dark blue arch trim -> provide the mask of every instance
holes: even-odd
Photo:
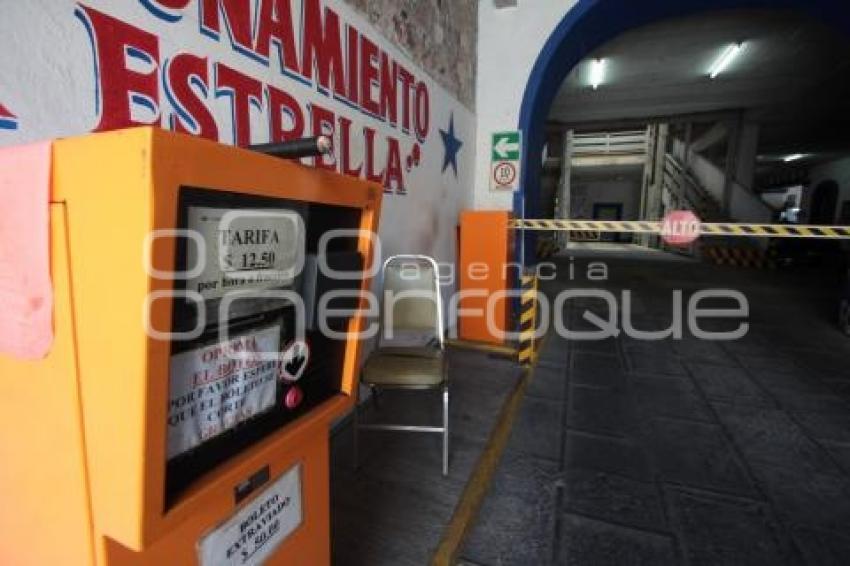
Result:
[[[547,40],[532,68],[522,100],[518,127],[522,131],[525,146],[522,158],[521,190],[514,194],[513,210],[516,215],[520,215],[525,200],[527,217],[536,217],[539,202],[540,165],[545,133],[545,121],[554,98],[563,81],[571,70],[593,50],[627,30],[665,19],[686,16],[712,10],[765,8],[770,9],[789,9],[804,13],[850,35],[850,2],[845,0],[580,0],[566,14]],[[533,261],[535,236],[533,232],[526,234],[526,262]]]

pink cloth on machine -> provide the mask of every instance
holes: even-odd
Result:
[[[47,356],[53,341],[52,315],[53,311],[53,294],[50,273],[49,208],[51,173],[51,142],[0,149],[0,353],[24,359],[39,359]]]

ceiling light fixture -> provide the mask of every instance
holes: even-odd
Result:
[[[590,84],[595,91],[604,81],[605,77],[606,59],[598,58],[591,62],[590,73]]]
[[[733,62],[744,49],[746,44],[743,42],[738,42],[727,47],[716,61],[714,62],[709,70],[709,78],[714,79],[721,73]]]
[[[787,163],[799,160],[805,157],[805,155],[804,154],[796,153],[797,154],[792,154],[787,156],[783,158],[783,161]]]

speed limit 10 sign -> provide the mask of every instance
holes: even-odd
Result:
[[[492,134],[490,181],[490,188],[494,191],[515,191],[519,189],[520,166],[520,160],[522,152],[522,136],[520,131],[505,131]]]
[[[517,175],[517,169],[515,164],[511,162],[498,162],[493,164],[492,181],[497,189],[515,190]]]

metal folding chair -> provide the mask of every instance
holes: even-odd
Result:
[[[383,265],[383,290],[378,348],[368,357],[361,374],[361,384],[369,386],[374,401],[382,390],[442,390],[442,426],[416,426],[407,424],[361,423],[359,416],[359,403],[354,406],[354,463],[358,464],[358,438],[361,430],[372,430],[435,433],[442,434],[443,461],[442,474],[448,476],[449,438],[449,391],[444,339],[442,305],[437,264],[431,257],[420,255],[398,255],[388,258]]]

